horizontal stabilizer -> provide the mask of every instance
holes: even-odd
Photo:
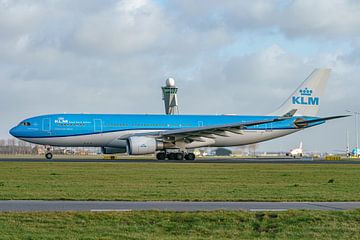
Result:
[[[330,120],[336,119],[343,118],[351,116],[352,115],[340,115],[338,116],[334,116],[322,118],[320,118],[309,120],[305,120],[297,121],[296,124],[307,124],[321,122],[325,121]]]

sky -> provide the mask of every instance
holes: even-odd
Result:
[[[179,109],[181,114],[266,114],[275,110],[310,73],[314,68],[327,67],[332,69],[332,74],[322,102],[319,116],[342,115],[347,110],[360,111],[358,92],[360,88],[360,2],[356,0],[230,0],[218,1],[166,0],[0,0],[0,138],[9,138],[8,130],[22,119],[36,115],[54,113],[164,113],[160,88],[168,77],[173,77],[178,87]],[[259,149],[265,151],[282,151],[296,147],[302,140],[306,151],[329,151],[346,150],[346,130],[350,130],[350,145],[355,146],[355,122],[353,118],[338,120],[282,138],[260,144]]]

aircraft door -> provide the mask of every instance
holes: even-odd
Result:
[[[49,132],[50,132],[51,128],[51,125],[50,118],[44,118],[42,121],[42,131]]]
[[[94,132],[102,132],[102,120],[100,119],[94,119]]]

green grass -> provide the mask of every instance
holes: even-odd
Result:
[[[94,213],[83,212],[75,213],[0,213],[0,233],[1,239],[255,239],[360,239],[360,210],[353,211],[298,211],[257,213],[249,212],[225,212],[221,211],[213,212],[158,212],[154,211],[140,212],[122,212]]]
[[[0,163],[0,199],[43,199],[54,200],[58,199],[81,200],[173,200],[196,201],[360,201],[360,165],[299,165],[291,164],[287,165],[279,164],[180,164],[166,163],[160,164],[144,163],[9,163]]]

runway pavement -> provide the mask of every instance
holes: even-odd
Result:
[[[329,160],[306,158],[299,159],[285,158],[201,158],[194,161],[190,161],[184,160],[180,161],[174,160],[166,160],[162,161],[147,159],[137,159],[133,158],[125,159],[110,160],[106,159],[97,159],[61,158],[55,158],[51,160],[44,159],[40,158],[0,158],[0,162],[52,162],[73,163],[77,162],[96,163],[153,163],[157,164],[168,163],[178,163],[185,164],[194,163],[198,164],[207,163],[222,164],[226,163],[239,164],[249,163],[260,164],[258,163],[265,164],[360,164],[359,160]]]
[[[31,200],[11,200],[7,201],[0,201],[0,212],[26,212],[49,211],[91,211],[95,212],[116,211],[130,211],[149,210],[172,211],[203,211],[226,210],[264,211],[283,211],[292,209],[311,210],[344,210],[360,208],[360,202],[184,202],[170,201],[152,202],[154,201],[144,202],[118,201],[53,201]]]

